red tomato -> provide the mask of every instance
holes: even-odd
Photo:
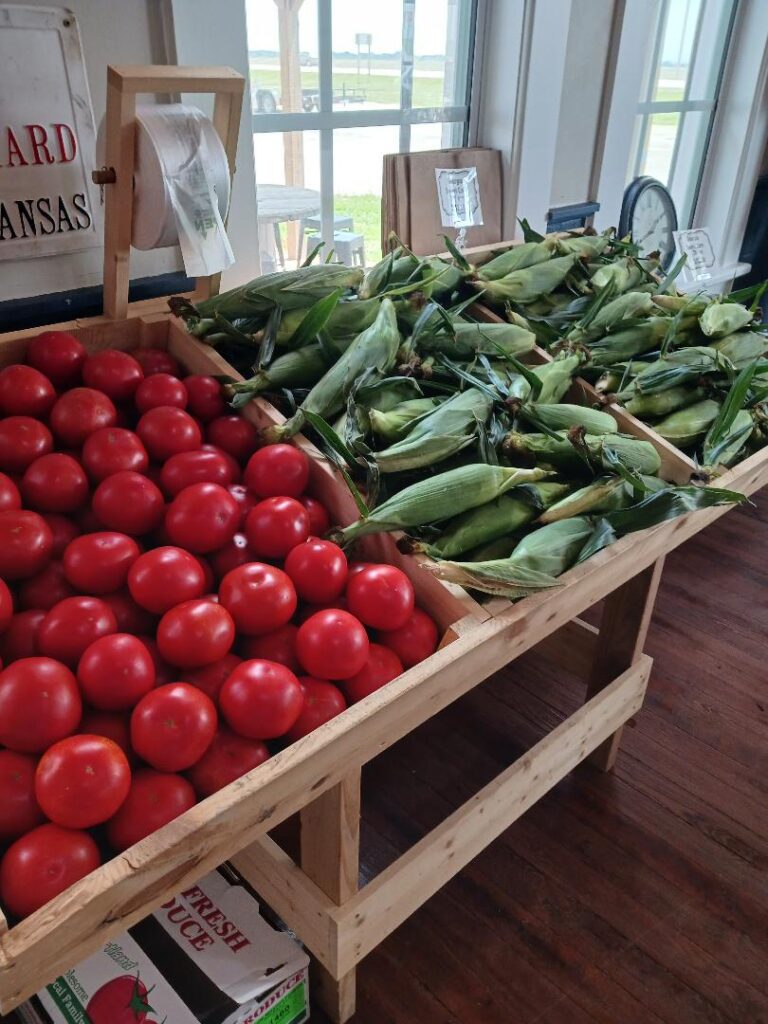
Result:
[[[173,500],[168,508],[165,519],[166,532],[173,543],[197,553],[204,553],[221,548],[233,537],[240,523],[240,512],[236,502],[223,486],[213,483],[197,483],[183,489]]]
[[[94,708],[104,711],[118,711],[131,709],[155,686],[155,669],[152,656],[139,638],[125,633],[115,633],[97,639],[85,650],[78,663],[77,678],[84,698]]]
[[[163,658],[170,663],[185,668],[193,668],[217,662],[228,653],[234,641],[235,627],[232,617],[225,607],[210,600],[200,599],[183,602],[164,614],[158,626],[157,635],[158,647]]]
[[[40,654],[59,660],[74,668],[87,647],[101,637],[115,633],[117,628],[116,618],[107,604],[98,598],[89,596],[76,596],[63,599],[47,612],[37,631],[36,646]]]
[[[321,537],[330,530],[330,518],[325,506],[315,499],[309,496],[302,495],[299,499],[309,514],[310,522],[310,537]]]
[[[206,443],[201,446],[201,451],[212,452],[224,458],[230,468],[232,482],[235,483],[239,482],[241,475],[241,468],[239,462],[230,453],[215,445]]]
[[[344,681],[344,690],[352,704],[359,701],[402,674],[403,666],[396,654],[387,647],[371,642],[368,659],[362,669],[354,676]]]
[[[23,473],[29,465],[41,456],[50,453],[53,449],[53,437],[50,431],[44,424],[33,418],[24,416],[11,416],[0,420],[0,469],[12,473]]]
[[[179,362],[165,350],[153,348],[134,349],[132,354],[142,367],[145,377],[160,373],[165,373],[178,376],[181,369]]]
[[[64,393],[57,401],[50,414],[50,423],[54,433],[63,446],[77,447],[83,444],[89,435],[102,428],[115,426],[117,421],[117,412],[110,398],[102,392],[86,387],[80,387]]]
[[[299,679],[304,695],[304,702],[300,715],[287,734],[289,741],[293,742],[305,736],[341,713],[347,706],[346,700],[340,689],[331,683],[303,675]]]
[[[303,606],[296,617],[295,621],[300,625],[317,612],[332,609],[348,611],[344,596],[333,601],[316,604],[308,604]]]
[[[37,652],[37,634],[40,626],[46,615],[44,610],[30,610],[14,614],[9,624],[0,638],[0,653],[3,663],[7,665],[20,659],[34,656]]]
[[[170,406],[182,409],[186,409],[188,402],[188,395],[185,387],[177,377],[166,373],[156,373],[142,381],[136,391],[134,402],[137,409],[140,413],[144,413],[154,408],[162,406]]]
[[[298,595],[303,600],[319,604],[336,600],[343,593],[347,579],[347,560],[341,548],[331,542],[312,538],[290,550],[285,562],[285,570],[292,580]]]
[[[12,593],[4,581],[0,578],[0,633],[4,633],[8,627],[13,617],[14,611],[14,602]]]
[[[80,532],[78,525],[69,517],[56,513],[43,513],[42,517],[51,531],[53,539],[52,557],[60,560],[66,547]]]
[[[122,471],[111,475],[101,482],[95,490],[92,501],[93,511],[105,527],[131,535],[139,536],[150,532],[158,527],[164,518],[165,504],[162,492],[150,479],[142,474],[130,471]]]
[[[7,580],[23,579],[35,575],[43,569],[50,559],[53,546],[53,536],[48,526],[42,517],[35,512],[18,510],[0,511],[0,576]]]
[[[295,675],[283,665],[267,661],[254,659],[240,663],[224,684],[219,695],[219,706],[231,729],[238,734],[247,738],[264,740],[283,736],[294,725],[302,710],[304,698],[302,689]]]
[[[212,419],[206,426],[206,440],[232,455],[240,464],[244,463],[256,448],[258,436],[255,427],[240,415],[224,415]]]
[[[205,581],[203,594],[208,594],[213,592],[215,584],[215,577],[211,566],[207,559],[199,555],[193,555],[203,571]]]
[[[311,615],[299,628],[296,640],[297,657],[306,672],[316,678],[347,679],[355,675],[363,668],[369,653],[369,642],[364,627],[354,616],[343,610],[329,609]]]
[[[26,470],[22,479],[21,488],[25,506],[40,512],[71,512],[78,508],[87,500],[89,493],[88,479],[80,463],[72,456],[60,453],[50,453],[35,460]]]
[[[309,533],[309,515],[300,502],[288,497],[272,497],[263,500],[254,506],[248,514],[245,525],[245,532],[250,546],[257,557],[275,559],[284,558],[293,548],[307,540]]]
[[[184,671],[185,681],[203,691],[212,701],[217,702],[219,693],[223,684],[231,673],[241,662],[241,658],[234,654],[228,653],[220,660],[211,664],[194,669],[188,669]]]
[[[32,367],[14,363],[0,371],[0,413],[5,416],[20,415],[42,418],[46,418],[56,399],[56,394],[50,380],[43,374]]]
[[[117,624],[117,631],[121,633],[129,633],[135,636],[142,634],[154,632],[156,624],[155,617],[136,603],[132,598],[129,591],[125,589],[114,593],[103,595],[102,600],[107,604],[114,614]]]
[[[146,647],[152,658],[154,664],[156,676],[156,686],[160,686],[170,682],[174,679],[177,673],[176,669],[166,663],[162,658],[155,637],[146,635],[142,635],[138,637]]]
[[[107,837],[110,844],[116,851],[123,851],[185,812],[196,803],[194,789],[188,781],[179,775],[156,772],[150,769],[141,769],[134,774],[128,796],[118,812],[107,825]],[[110,1024],[114,1018],[109,1018]]]
[[[131,595],[138,605],[156,615],[161,615],[180,603],[201,597],[205,591],[206,581],[202,566],[194,556],[178,547],[165,546],[143,553],[131,566],[128,576],[128,587]]]
[[[44,821],[44,816],[36,800],[34,783],[37,760],[34,756],[0,749],[0,844],[12,840],[29,831]]]
[[[262,448],[251,457],[244,472],[244,481],[247,487],[260,497],[287,496],[299,498],[308,485],[310,465],[307,455],[301,450],[290,444],[274,444]]]
[[[52,561],[37,574],[20,583],[18,591],[19,607],[24,610],[35,609],[49,610],[59,602],[75,594],[74,590],[65,577],[61,561]]]
[[[233,473],[230,462],[224,453],[218,453],[211,451],[200,450],[180,453],[167,460],[163,466],[161,473],[162,486],[167,494],[174,497],[185,488],[195,483],[208,482],[219,484],[225,487],[233,482]]]
[[[79,734],[93,736],[100,736],[112,740],[124,753],[130,765],[134,765],[137,761],[130,744],[130,715],[113,712],[103,712],[86,709],[81,720],[79,728]]]
[[[348,583],[346,595],[350,611],[366,625],[383,630],[392,630],[402,627],[413,614],[415,597],[413,586],[405,573],[396,567],[384,564],[379,565],[373,564],[356,573]]]
[[[21,508],[21,496],[18,487],[12,478],[4,473],[0,473],[0,511],[13,510],[17,510]]]
[[[0,899],[6,909],[19,918],[26,917],[50,901],[100,866],[101,860],[97,845],[87,832],[66,829],[51,823],[39,826],[17,840],[7,851],[0,864]]]
[[[108,738],[94,735],[77,735],[68,737],[54,744],[43,754],[37,767],[35,779],[35,794],[38,804],[49,819],[62,827],[75,829],[90,828],[105,821],[114,815],[128,795],[131,773],[127,758],[118,745]]]
[[[221,579],[230,571],[253,560],[253,554],[249,547],[247,538],[244,533],[236,533],[229,542],[217,551],[210,554],[211,567],[217,579]]]
[[[64,568],[68,580],[79,590],[96,594],[104,594],[118,590],[125,586],[129,569],[141,552],[134,539],[121,532],[98,532],[77,537],[66,547],[63,558]]]
[[[291,580],[281,569],[253,561],[233,570],[222,579],[219,589],[219,597],[222,604],[231,614],[239,631],[249,635],[260,635],[274,630],[288,622],[296,610],[297,597]]]
[[[258,636],[248,636],[243,638],[240,647],[244,658],[264,660],[278,663],[283,665],[298,675],[301,671],[295,650],[295,644],[298,627],[289,622],[269,633]]]
[[[113,349],[107,349],[89,355],[82,368],[83,383],[88,387],[101,391],[116,403],[126,402],[133,397],[144,378],[142,367],[133,356],[125,352]]]
[[[137,425],[136,431],[152,459],[163,461],[178,453],[198,449],[202,441],[201,431],[195,420],[182,409],[172,406],[158,406],[143,414]]]
[[[437,626],[429,616],[419,608],[415,608],[407,622],[397,629],[379,631],[376,638],[379,643],[391,649],[398,656],[404,667],[408,668],[422,661],[436,651],[438,643],[438,633]]]
[[[137,434],[132,431],[119,427],[107,427],[96,431],[87,438],[82,448],[82,462],[91,478],[97,482],[121,471],[145,472],[149,465],[149,459],[146,449]]]
[[[81,379],[82,367],[87,357],[87,352],[80,342],[72,335],[64,332],[49,331],[41,334],[29,342],[26,353],[26,362],[42,373],[58,388],[68,388],[77,384]]]
[[[263,742],[242,737],[221,726],[208,749],[199,761],[188,771],[187,776],[192,784],[199,799],[206,798],[257,767],[269,758],[269,750]]]
[[[241,514],[241,525],[244,525],[245,521],[250,510],[257,503],[257,499],[248,491],[244,485],[238,484],[232,484],[227,487],[228,493],[237,501]]]
[[[192,375],[184,378],[183,382],[189,397],[189,412],[206,424],[212,419],[223,416],[227,413],[227,406],[222,394],[222,386],[214,377],[203,375]]]
[[[130,975],[123,975],[112,978],[98,989],[86,1005],[87,1018],[90,1024],[154,1024],[146,1018],[148,1013],[154,1012],[149,1002],[149,992],[138,975]]]
[[[48,657],[31,657],[14,662],[0,673],[0,745],[22,753],[36,753],[44,751],[52,744],[74,732],[78,726],[82,712],[82,702],[75,678],[66,666]]]
[[[198,688],[180,681],[160,687],[145,695],[134,708],[131,717],[131,742],[136,754],[158,771],[175,772],[189,768],[202,757],[215,735],[217,724],[216,708],[210,698]]]

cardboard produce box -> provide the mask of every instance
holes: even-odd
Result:
[[[18,1011],[25,1024],[269,1024],[301,1024],[308,1019],[308,956],[289,934],[275,930],[260,914],[257,900],[241,885],[232,884],[216,871],[162,906],[157,912],[54,981]]]

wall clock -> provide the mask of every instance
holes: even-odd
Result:
[[[631,233],[633,242],[640,247],[641,256],[659,250],[662,267],[666,270],[671,263],[675,252],[673,232],[677,230],[678,224],[674,202],[669,191],[662,183],[650,176],[642,176],[633,180],[625,190],[619,222],[619,238]]]

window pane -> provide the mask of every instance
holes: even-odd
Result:
[[[279,11],[274,0],[246,0],[252,107],[254,113],[299,112],[315,109],[318,99],[318,55],[317,0],[304,0],[297,12]]]
[[[638,174],[651,176],[666,184],[668,182],[680,116],[680,113],[662,113],[651,116],[648,120],[648,126],[639,163]]]
[[[701,13],[702,0],[668,0],[664,30],[659,53],[659,63],[656,73],[653,100],[659,101],[682,100],[691,69],[692,55],[699,17]]]
[[[414,65],[412,85],[412,107],[464,106],[467,102],[471,64],[470,41],[472,37],[473,3],[469,0],[418,0],[415,7],[414,34]]]
[[[412,125],[410,131],[410,151],[415,152],[457,147],[463,145],[466,128],[464,122],[436,122],[432,123],[421,123]]]
[[[382,161],[384,154],[398,152],[399,128],[395,126],[341,129],[334,131],[334,182],[335,248],[338,256],[347,264],[364,258],[366,265],[375,262],[381,257],[381,221]]]
[[[320,206],[320,178],[319,131],[318,132],[266,133],[254,134],[254,146],[260,254],[263,274],[278,269],[293,268],[303,255],[299,245],[302,231],[319,230]]]
[[[332,8],[333,28],[333,83],[334,109],[373,110],[400,106],[401,79],[400,74],[402,36],[403,3],[382,4],[357,0],[333,0]]]

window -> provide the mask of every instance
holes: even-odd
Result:
[[[674,199],[681,228],[691,226],[707,145],[717,101],[720,82],[737,0],[660,0],[656,30],[652,39],[637,116],[628,179],[648,174],[666,184]]]
[[[385,154],[466,145],[477,0],[257,0],[246,0],[260,246],[263,271],[297,265],[322,237],[344,262],[368,264],[381,257],[382,158]]]

